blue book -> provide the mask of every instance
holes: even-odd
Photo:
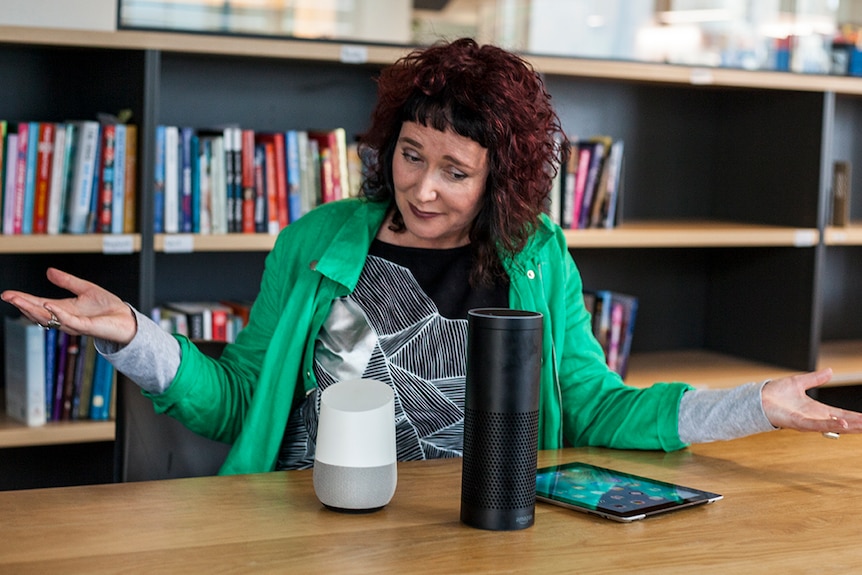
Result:
[[[181,130],[181,138],[180,142],[181,150],[180,200],[180,232],[189,233],[193,232],[193,216],[192,212],[193,200],[192,167],[192,160],[193,154],[192,149],[192,145],[194,133],[192,128],[184,126]]]
[[[159,125],[156,129],[156,148],[154,182],[154,233],[164,233],[165,187],[165,125]]]
[[[108,420],[110,413],[110,399],[113,385],[114,367],[102,356],[97,353],[95,361],[91,400],[89,413],[90,419],[97,420]]]
[[[46,402],[45,411],[47,419],[51,419],[53,412],[53,399],[54,387],[56,376],[57,357],[58,331],[53,329],[45,330],[45,398]]]
[[[112,189],[113,195],[111,207],[111,222],[110,233],[119,234],[123,233],[124,219],[125,195],[126,149],[126,125],[118,123],[115,127],[115,146],[113,176],[113,185]]]
[[[198,135],[192,133],[190,144],[191,166],[191,216],[192,224],[191,231],[194,233],[200,233],[201,229],[200,219],[201,201],[200,179],[201,159],[201,148]]]
[[[39,122],[28,122],[28,142],[25,179],[24,210],[22,224],[22,234],[33,234],[33,223],[35,204],[37,162],[39,139]]]
[[[295,221],[302,215],[301,196],[301,173],[299,153],[299,145],[298,132],[295,130],[291,130],[285,133],[286,139],[286,164],[287,168],[288,202],[289,220],[291,223]]]

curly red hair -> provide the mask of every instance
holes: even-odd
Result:
[[[491,45],[479,46],[473,39],[465,38],[414,51],[381,71],[378,80],[378,99],[371,118],[371,126],[361,139],[363,148],[373,152],[365,155],[367,175],[363,185],[363,195],[372,201],[391,201],[396,212],[394,220],[397,232],[405,228],[393,200],[392,163],[396,143],[403,122],[412,121],[441,130],[450,128],[459,135],[472,139],[487,149],[490,169],[482,206],[469,235],[475,250],[473,282],[486,283],[502,271],[500,257],[511,257],[523,249],[545,208],[553,179],[560,164],[560,143],[564,138],[560,122],[541,78],[529,63],[513,53]]]

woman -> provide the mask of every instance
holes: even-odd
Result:
[[[283,231],[267,260],[261,288],[247,327],[217,362],[204,356],[185,337],[164,335],[151,321],[100,287],[51,268],[48,279],[77,297],[55,301],[10,290],[1,295],[34,322],[100,338],[99,350],[143,388],[158,410],[174,416],[198,433],[234,444],[221,472],[236,473],[305,467],[313,463],[318,391],[335,381],[362,376],[384,380],[396,388],[399,459],[459,456],[461,443],[467,310],[476,307],[510,307],[542,312],[544,321],[539,447],[545,449],[575,445],[674,450],[693,442],[726,439],[781,427],[812,431],[857,432],[862,429],[862,415],[813,402],[804,391],[830,380],[829,370],[721,391],[700,391],[683,384],[658,384],[646,390],[627,387],[606,365],[583,302],[581,281],[560,229],[541,213],[558,163],[556,143],[564,136],[540,77],[522,60],[509,52],[465,39],[414,52],[383,71],[379,79],[379,97],[364,144],[371,152],[362,198],[323,205]]]

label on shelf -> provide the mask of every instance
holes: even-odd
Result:
[[[102,239],[102,252],[105,254],[131,254],[134,250],[134,240],[132,235],[122,234],[105,234]]]
[[[705,85],[712,84],[714,80],[712,71],[706,68],[692,68],[690,75],[690,83],[694,85]]]
[[[342,63],[357,64],[367,63],[368,59],[368,54],[367,47],[355,45],[342,45],[340,52],[340,60]]]
[[[817,241],[817,232],[814,230],[800,230],[795,232],[794,237],[794,247],[810,247],[816,245]]]
[[[164,236],[164,246],[163,251],[166,253],[190,253],[194,251],[194,237],[189,234],[169,234]]]

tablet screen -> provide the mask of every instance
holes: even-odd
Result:
[[[537,499],[621,521],[633,521],[653,514],[718,500],[721,495],[579,462],[566,463],[537,470]]]

